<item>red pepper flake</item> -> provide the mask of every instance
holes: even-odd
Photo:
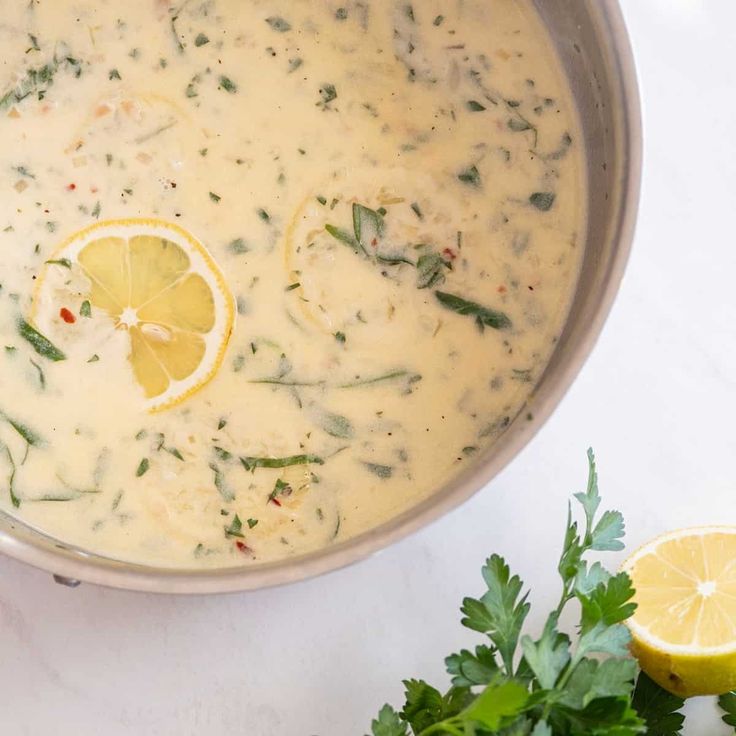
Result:
[[[240,540],[236,540],[235,544],[238,550],[245,554],[252,554],[253,550]]]
[[[373,238],[371,242],[371,244],[373,248],[377,248],[378,243],[378,239],[377,238]]]
[[[271,498],[270,501],[279,507],[283,506],[282,505],[280,501],[277,498],[273,497],[275,498]]]
[[[499,285],[497,289],[498,293],[502,293],[502,294],[507,292],[507,287],[504,285]]]
[[[69,191],[73,191],[76,189],[76,185],[75,183],[71,183],[67,185],[66,189]]]
[[[442,253],[446,260],[450,260],[451,261],[455,260],[457,256],[456,254],[451,248],[447,247],[442,252]]]
[[[70,310],[65,307],[60,309],[59,315],[64,322],[68,324],[72,324],[76,322],[76,318]]]

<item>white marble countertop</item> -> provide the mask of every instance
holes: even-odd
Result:
[[[0,732],[5,736],[56,734],[123,736],[246,734],[250,736],[363,736],[381,703],[400,700],[402,677],[421,676],[445,684],[442,657],[475,639],[459,625],[458,607],[463,595],[480,591],[479,566],[490,551],[502,552],[532,588],[535,608],[546,611],[558,592],[552,566],[560,545],[566,497],[584,483],[586,447],[597,449],[603,498],[625,512],[630,546],[670,528],[702,523],[736,522],[733,416],[736,406],[734,318],[736,314],[736,242],[732,215],[736,210],[736,4],[731,0],[624,0],[624,8],[638,59],[645,113],[645,174],[640,222],[631,263],[618,300],[598,347],[550,423],[500,477],[463,507],[412,538],[355,567],[292,587],[242,595],[189,599],[125,593],[84,585],[74,590],[54,585],[49,575],[0,558]],[[692,702],[687,735],[726,735],[710,700]]]

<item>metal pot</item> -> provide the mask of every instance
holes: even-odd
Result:
[[[618,289],[630,248],[638,201],[641,159],[640,112],[633,57],[617,0],[535,0],[568,74],[581,117],[587,157],[589,215],[584,263],[568,321],[552,358],[530,401],[534,417],[528,422],[525,415],[513,422],[497,442],[478,457],[474,465],[416,506],[384,524],[347,541],[316,552],[271,563],[218,570],[174,570],[124,563],[70,547],[42,534],[0,513],[0,552],[55,574],[56,581],[72,586],[84,581],[118,588],[167,593],[213,593],[248,590],[296,581],[350,564],[414,532],[466,500],[486,484],[521,450],[547,419],[575,377],[596,340]]]

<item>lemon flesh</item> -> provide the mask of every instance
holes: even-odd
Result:
[[[736,688],[736,527],[713,527],[677,531],[654,540],[637,551],[623,566],[632,578],[636,593],[637,611],[628,622],[632,635],[632,650],[644,671],[663,688],[683,697],[723,693]]]

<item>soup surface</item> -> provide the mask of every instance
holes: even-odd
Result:
[[[0,254],[0,509],[67,544],[123,560],[177,567],[233,566],[277,559],[340,542],[413,506],[464,467],[523,410],[562,329],[579,268],[585,217],[582,145],[565,78],[530,3],[520,0],[311,0],[133,0],[35,0],[9,3],[0,22]]]

